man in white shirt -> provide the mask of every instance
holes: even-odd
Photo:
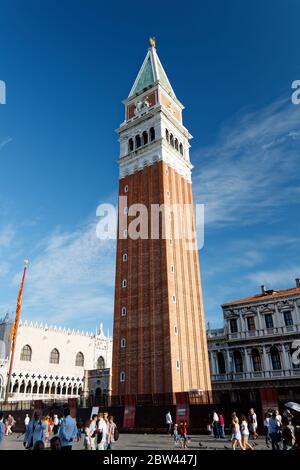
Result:
[[[215,438],[219,438],[219,417],[215,410],[213,413],[213,419],[212,423],[213,433]]]
[[[108,427],[107,424],[103,416],[103,413],[99,413],[98,416],[98,421],[97,440],[97,449],[100,450],[105,450],[107,447]]]
[[[249,416],[248,420],[249,426],[250,435],[254,441],[255,440],[256,440],[258,436],[257,432],[256,432],[258,425],[257,420],[257,416],[253,408],[251,408],[249,412]]]
[[[26,416],[24,420],[25,430],[25,432],[30,421],[29,415],[27,413]]]
[[[173,422],[172,419],[170,411],[166,414],[166,424],[169,436],[170,434],[171,436],[171,431]]]

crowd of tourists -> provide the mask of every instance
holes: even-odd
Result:
[[[95,415],[82,426],[82,421],[77,422],[71,416],[69,408],[64,408],[63,416],[59,417],[56,413],[52,416],[43,416],[36,410],[31,420],[27,413],[24,420],[24,432],[17,437],[23,436],[23,445],[26,450],[42,450],[46,449],[57,450],[70,451],[75,443],[82,441],[82,434],[84,435],[83,444],[83,448],[87,450],[101,450],[112,449],[113,445],[118,439],[119,433],[113,417],[108,415],[108,413],[101,413]],[[3,442],[4,436],[11,434],[15,421],[10,414],[5,420],[3,414],[0,411],[0,447]]]
[[[264,440],[266,447],[275,450],[292,450],[296,449],[300,450],[300,427],[296,425],[295,418],[289,409],[285,410],[282,417],[277,409],[271,410],[265,413],[263,426],[264,432]],[[257,444],[258,434],[258,419],[254,409],[252,407],[247,414],[242,414],[238,417],[236,412],[232,412],[230,423],[228,423],[229,433],[229,439],[231,443],[231,449],[234,450],[238,448],[242,450],[254,450]],[[168,434],[173,436],[175,446],[179,445],[183,448],[187,448],[189,440],[186,420],[182,421],[178,424],[173,424],[171,413],[167,412],[165,419]],[[223,414],[213,411],[211,420],[208,426],[208,430],[215,439],[226,439],[225,430],[225,420]],[[207,448],[200,443],[200,447]],[[224,448],[229,448],[224,444]]]
[[[87,421],[84,426],[84,448],[87,450],[112,450],[114,442],[118,440],[119,436],[119,432],[114,420],[113,416],[109,415],[105,412],[106,413],[93,414],[92,419]]]
[[[293,415],[290,410],[286,409],[281,417],[277,409],[270,410],[265,415],[263,424],[265,443],[267,448],[272,448],[272,450],[292,450],[297,446],[295,434],[296,424]],[[241,414],[239,418],[236,412],[232,412],[230,425],[231,439],[231,444],[233,451],[237,448],[244,450],[254,450],[258,436],[257,430],[258,428],[258,422],[257,415],[252,407],[247,415]],[[216,439],[221,438],[225,439],[224,427],[224,417],[214,411],[211,428],[213,434]]]

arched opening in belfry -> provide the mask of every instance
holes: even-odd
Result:
[[[128,152],[130,152],[134,150],[134,143],[132,138],[130,138],[128,142]]]
[[[142,135],[143,141],[143,145],[146,145],[148,142],[148,135],[147,131],[144,131]]]
[[[140,135],[136,135],[135,140],[135,147],[137,148],[141,147],[141,139]]]
[[[155,139],[155,131],[154,127],[151,127],[149,132],[150,134],[150,141],[154,141]]]

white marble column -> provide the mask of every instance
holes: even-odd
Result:
[[[226,351],[227,365],[226,369],[228,374],[233,372],[232,365],[232,358],[230,354],[230,352],[227,348]]]
[[[275,327],[281,327],[281,329],[284,325],[283,316],[281,312],[279,312],[276,302],[275,305],[275,314],[273,318],[274,326]]]
[[[282,363],[283,369],[287,370],[291,370],[292,368],[289,352],[289,345],[284,344],[283,346],[282,344],[282,355],[283,365]]]
[[[251,360],[250,356],[251,352],[248,352],[251,350],[247,349],[246,349],[244,350],[245,354],[245,372],[246,372],[250,373],[252,370],[251,364]]]
[[[264,371],[268,371],[270,369],[269,364],[268,358],[265,346],[262,346],[262,370]]]
[[[239,319],[240,317],[241,332],[241,336],[244,337],[245,337],[247,333],[246,334],[247,330],[247,325],[246,320],[241,313]]]
[[[264,327],[262,323],[262,317],[260,311],[260,307],[257,307],[257,329],[259,330],[263,330]]]
[[[297,299],[295,302],[294,300],[294,304],[295,312],[296,320],[295,324],[296,322],[299,326],[300,322],[300,309],[297,304]]]

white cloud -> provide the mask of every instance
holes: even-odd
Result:
[[[0,228],[0,255],[1,253],[1,249],[8,248],[9,248],[15,236],[15,232],[12,226],[11,225],[7,225]]]
[[[276,213],[278,206],[285,204],[288,199],[295,195],[294,203],[300,203],[298,196],[300,186],[297,176],[300,170],[300,107],[294,106],[282,99],[259,111],[238,115],[223,127],[216,144],[195,152],[192,158],[197,169],[194,175],[194,185],[195,200],[206,203],[205,224],[224,226],[238,223],[247,224],[257,223],[262,220],[270,222]]]
[[[114,299],[115,245],[114,241],[101,241],[96,236],[96,227],[94,223],[81,227],[73,232],[63,232],[58,230],[41,242],[39,249],[39,255],[34,259],[30,261],[24,293],[23,314],[28,317],[54,323],[67,323],[71,320],[74,325],[79,320],[82,325],[92,319],[92,323],[96,324],[101,320],[112,320]],[[20,281],[20,272],[14,279],[14,284],[18,285]]]
[[[3,139],[0,143],[0,151],[9,143],[13,140],[11,137],[7,137]]]
[[[296,285],[292,281],[300,276],[300,270],[299,265],[291,265],[285,268],[280,268],[273,270],[264,270],[256,272],[251,273],[246,277],[251,281],[256,283],[259,285],[265,284],[268,288],[273,289],[283,289],[293,287]]]

